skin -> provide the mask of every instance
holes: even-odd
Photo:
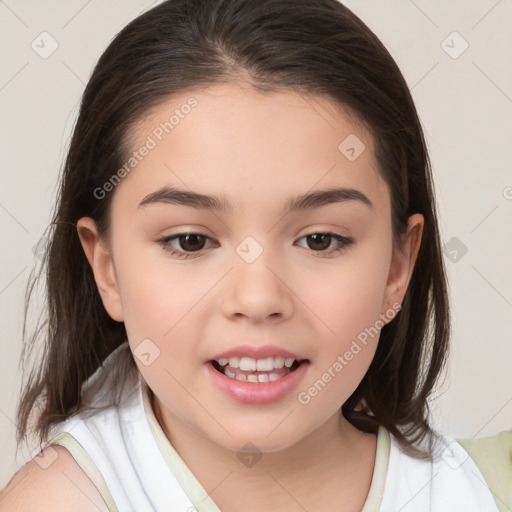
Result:
[[[423,227],[423,216],[411,215],[407,232],[393,251],[389,189],[378,171],[371,134],[345,110],[324,97],[300,95],[294,91],[264,92],[241,81],[188,91],[172,97],[139,121],[130,134],[133,149],[139,148],[156,127],[193,95],[199,104],[114,188],[110,237],[102,241],[91,218],[79,219],[78,232],[106,309],[112,318],[125,323],[132,352],[147,337],[160,349],[160,355],[147,367],[134,357],[145,380],[156,396],[153,408],[164,433],[221,510],[331,510],[334,504],[344,503],[344,511],[361,510],[369,490],[375,458],[376,436],[358,431],[338,413],[341,406],[361,381],[373,358],[378,340],[376,335],[306,406],[298,402],[297,394],[308,389],[346,351],[359,334],[389,312],[392,304],[402,302],[417,258]],[[256,346],[270,342],[310,360],[310,365],[298,388],[278,402],[264,405],[239,404],[214,386],[203,364],[216,354],[244,343]],[[165,184],[216,196],[224,193],[233,204],[232,213],[205,211],[181,205],[155,204],[138,208],[139,201]],[[331,187],[357,188],[373,202],[373,209],[355,201],[327,205],[308,212],[282,212],[288,197]],[[165,250],[156,239],[189,231],[200,232],[207,237],[200,257],[181,259]],[[355,239],[352,245],[323,257],[307,235],[329,231]],[[367,147],[357,159],[350,162],[337,146],[350,134],[355,134]],[[254,238],[264,251],[253,263],[247,264],[235,250],[248,235]],[[264,456],[249,469],[235,455],[249,440]],[[181,253],[190,247],[175,240],[168,244]],[[338,245],[334,238],[326,252]]]
[[[48,456],[51,463],[39,463],[32,457],[13,477],[5,489],[0,489],[0,512],[6,512],[18,511],[23,512],[63,512],[72,510],[74,512],[108,512],[108,508],[95,486],[75,461],[67,449],[61,446],[54,446],[43,451],[43,459]]]

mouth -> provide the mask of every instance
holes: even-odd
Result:
[[[255,383],[265,383],[277,381],[296,371],[300,366],[309,362],[307,359],[298,359],[290,357],[275,356],[277,357],[268,357],[261,359],[255,359],[248,357],[235,357],[214,359],[209,362],[216,371],[228,378],[242,382]]]
[[[204,362],[208,377],[214,386],[230,399],[241,404],[254,405],[261,405],[275,403],[283,399],[287,399],[305,377],[311,364],[309,359],[285,349],[278,345],[264,345],[256,346],[249,344],[243,344],[214,355]]]

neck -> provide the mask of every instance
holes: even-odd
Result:
[[[344,510],[350,510],[349,503],[353,503],[353,510],[360,510],[366,498],[370,486],[375,458],[376,439],[374,435],[362,433],[353,426],[339,413],[332,416],[328,421],[293,445],[283,450],[264,454],[257,462],[248,458],[246,468],[235,452],[215,443],[200,433],[167,414],[163,415],[159,401],[155,396],[151,402],[155,416],[172,445],[205,490],[211,493],[211,497],[223,511],[235,510],[234,504],[248,511],[247,499],[256,511],[265,508],[276,509],[277,502],[290,511],[290,499],[294,499],[308,510],[318,510],[319,499],[327,497],[333,499],[333,487],[345,504]],[[305,505],[309,499],[312,509]]]

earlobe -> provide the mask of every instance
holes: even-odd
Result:
[[[401,239],[399,244],[394,250],[390,267],[383,305],[384,310],[389,309],[389,304],[402,303],[408,287],[414,269],[421,244],[424,222],[424,217],[420,214],[415,214],[409,217],[408,227]]]
[[[77,224],[77,230],[84,252],[93,272],[94,278],[100,295],[105,308],[110,316],[115,320],[120,322],[124,320],[122,305],[114,264],[111,253],[105,241],[99,237],[95,221],[87,216],[79,220]]]

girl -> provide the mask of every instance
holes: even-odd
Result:
[[[217,511],[497,511],[511,505],[510,432],[471,447],[434,432],[429,424],[428,399],[445,362],[449,337],[449,309],[430,167],[422,130],[408,89],[398,67],[375,35],[337,0],[168,0],[129,23],[111,43],[98,63],[86,88],[65,166],[46,262],[49,312],[46,349],[41,367],[31,377],[18,407],[18,443],[35,431],[45,448],[15,476],[0,499],[0,510]]]

